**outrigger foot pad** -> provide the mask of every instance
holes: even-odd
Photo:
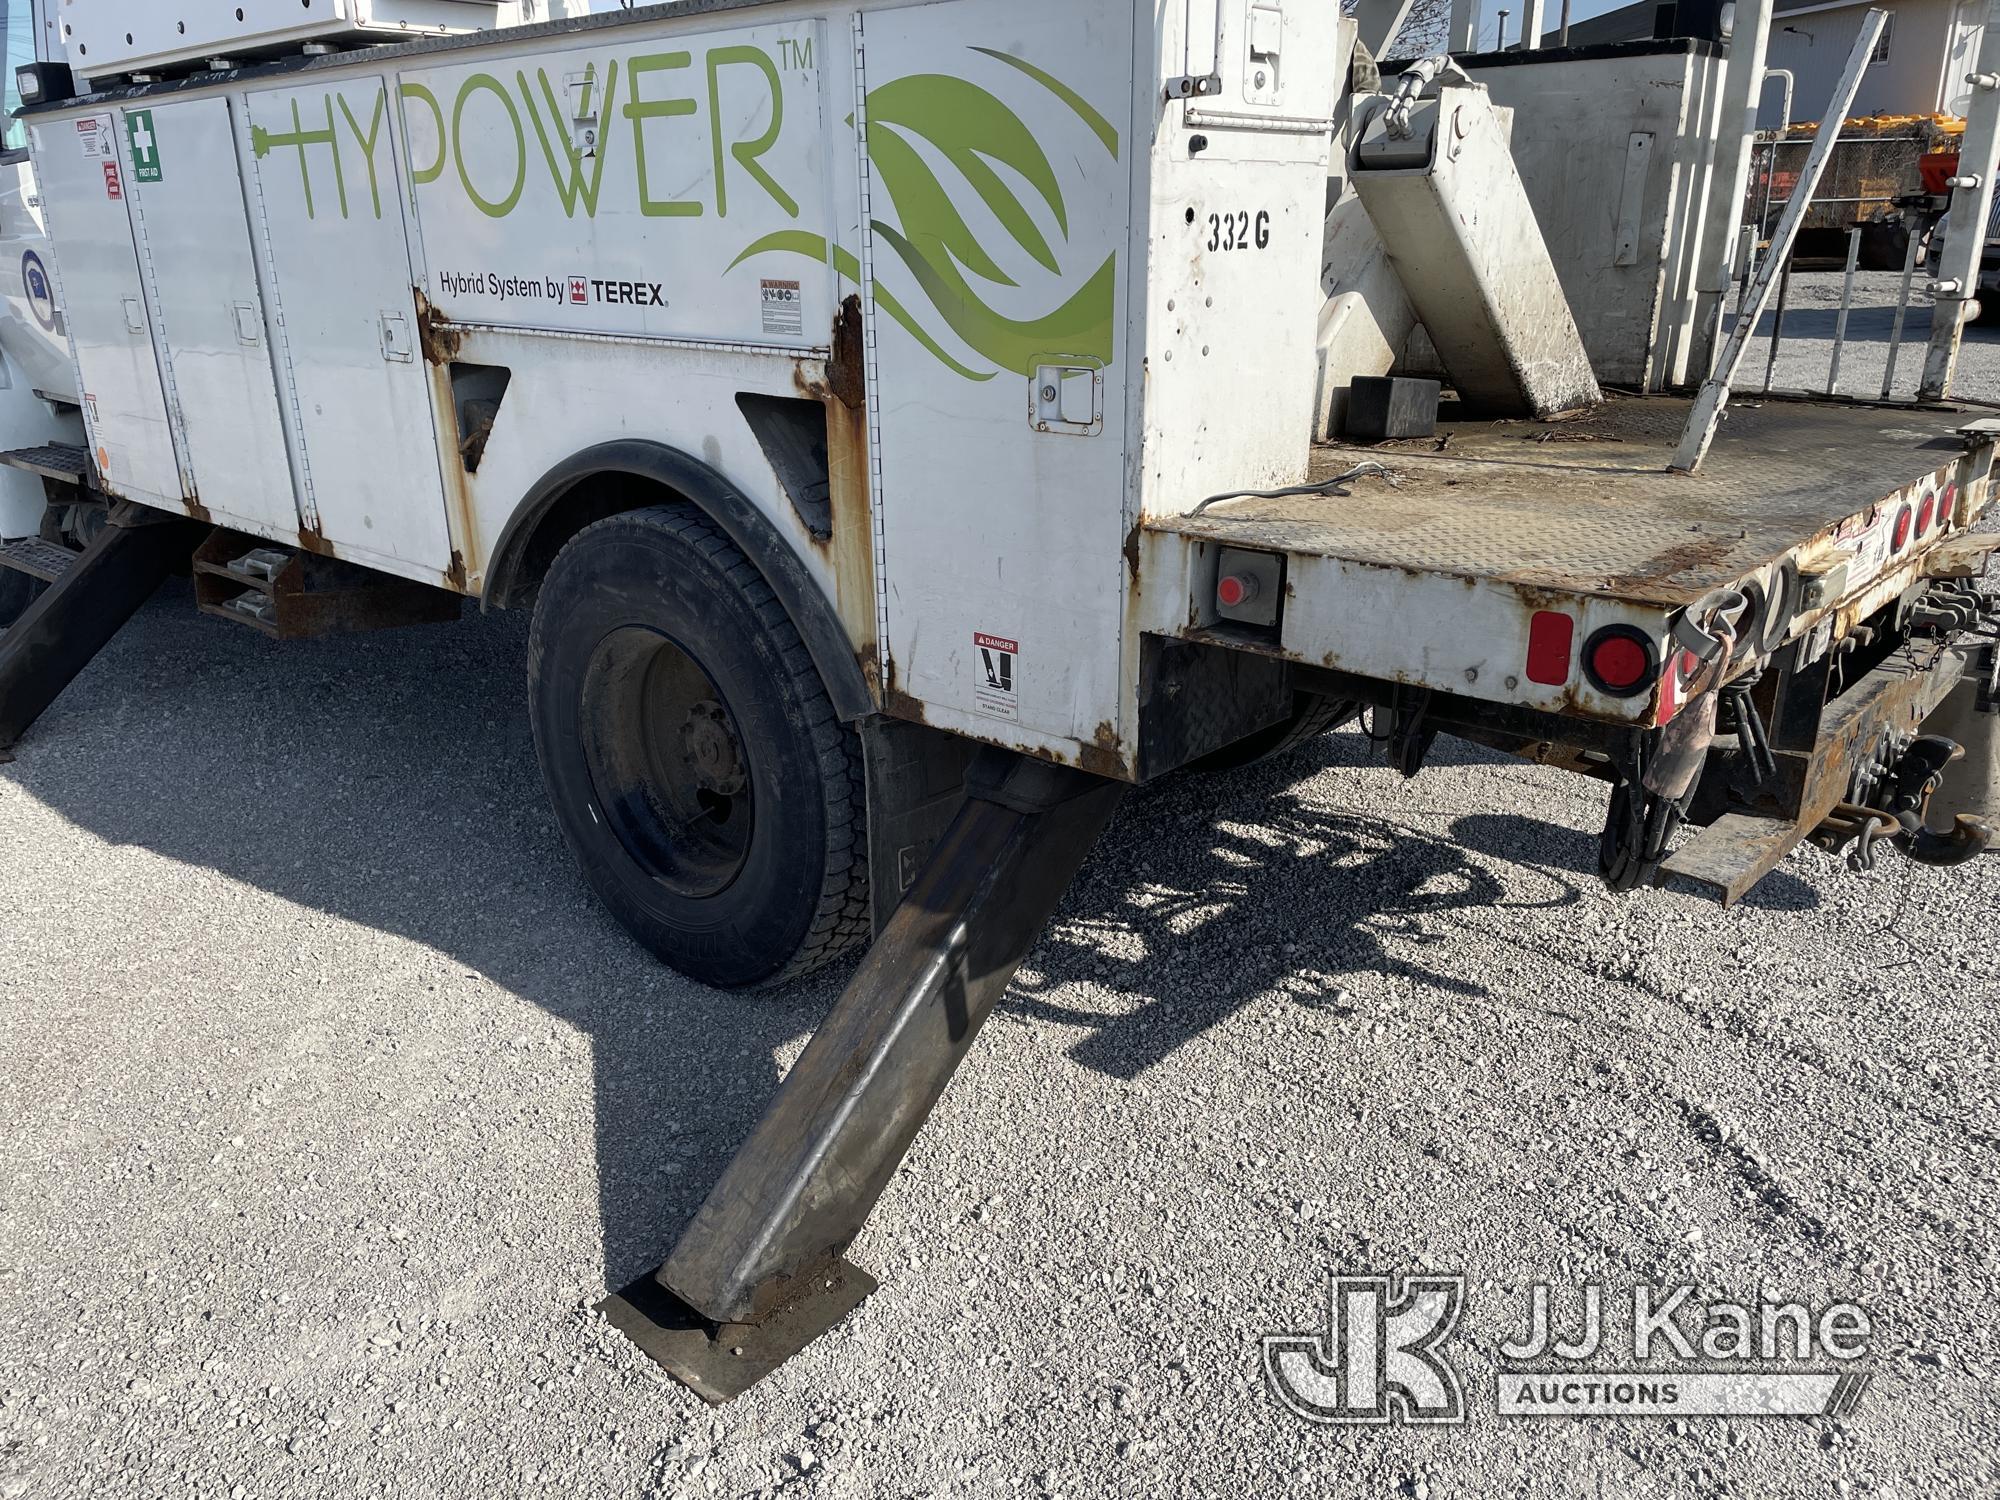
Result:
[[[598,1310],[645,1355],[710,1405],[722,1405],[748,1390],[848,1316],[879,1287],[876,1278],[842,1258],[832,1262],[790,1301],[756,1324],[714,1324],[659,1284],[656,1272],[649,1272],[598,1305]]]
[[[843,1259],[1009,982],[1049,919],[1124,792],[1123,784],[1004,751],[982,748],[967,769],[967,799],[848,985],[791,1069],[760,1122],[726,1168],[659,1270],[604,1305],[605,1314],[671,1374],[717,1405],[739,1394],[844,1317],[877,1283]]]

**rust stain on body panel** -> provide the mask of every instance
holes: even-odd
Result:
[[[439,463],[447,512],[448,535],[452,545],[451,563],[441,582],[454,591],[477,597],[485,559],[478,556],[474,480],[458,442],[459,427],[457,398],[450,367],[460,354],[467,335],[430,304],[421,288],[413,288],[420,342],[429,383],[441,459],[448,452],[450,460]]]
[[[811,543],[826,557],[834,576],[835,607],[875,701],[885,703],[886,691],[879,656],[873,496],[871,490],[861,309],[858,296],[851,295],[842,303],[831,328],[831,357],[821,365],[802,360],[793,378],[800,395],[822,402],[826,423],[830,521],[828,537]]]

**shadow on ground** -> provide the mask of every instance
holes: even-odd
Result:
[[[772,995],[737,997],[706,990],[658,966],[597,908],[576,873],[545,804],[523,710],[525,619],[474,617],[459,625],[282,645],[194,613],[186,584],[169,584],[32,733],[2,775],[91,834],[219,873],[337,918],[399,935],[443,952],[591,1039],[606,1278],[613,1288],[653,1266],[763,1108],[777,1080],[772,1054],[812,1030],[839,991],[846,969]],[[1367,741],[1346,733],[1317,740],[1301,757],[1221,778],[1179,777],[1130,797],[1008,1002],[1020,1012],[1090,1028],[1072,1054],[1087,1067],[1126,1078],[1158,1064],[1260,996],[1283,990],[1303,1004],[1336,1005],[1339,976],[1384,971],[1464,995],[1484,994],[1478,979],[1453,974],[1447,913],[1489,906],[1563,910],[1596,878],[1593,836],[1505,814],[1444,814],[1436,830],[1312,806],[1287,790],[1316,771],[1364,764]],[[1079,1012],[1054,997],[1071,980],[1096,981],[1131,1002],[1118,1015]],[[1504,758],[1454,743],[1428,778]],[[1811,904],[1811,888],[1780,875],[1765,899]],[[1539,869],[1538,881],[1503,880],[1495,865]],[[659,1167],[671,1140],[687,1170],[668,1176]]]

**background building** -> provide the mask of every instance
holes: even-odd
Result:
[[[1889,0],[1890,21],[1857,94],[1854,116],[1964,114],[1968,89],[1964,81],[1976,53],[1983,17],[1981,0]],[[1866,0],[1829,0],[1825,3],[1786,3],[1780,0],[1772,24],[1767,66],[1792,74],[1791,120],[1818,121],[1825,112],[1869,5]],[[1672,1],[1644,0],[1571,24],[1570,45],[1634,40],[1673,30]],[[1760,125],[1773,129],[1782,123],[1782,86],[1775,80],[1766,86]],[[1556,45],[1556,32],[1545,35],[1544,46]]]

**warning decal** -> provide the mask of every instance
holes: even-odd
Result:
[[[761,283],[762,331],[767,336],[786,338],[802,338],[804,330],[802,289],[800,281],[764,279]]]
[[[74,122],[82,154],[86,160],[108,159],[113,156],[109,119],[102,117],[85,117]]]
[[[974,642],[979,654],[980,680],[975,692],[975,705],[981,713],[1011,721],[1018,721],[1018,674],[1020,649],[1016,640],[975,632]]]

